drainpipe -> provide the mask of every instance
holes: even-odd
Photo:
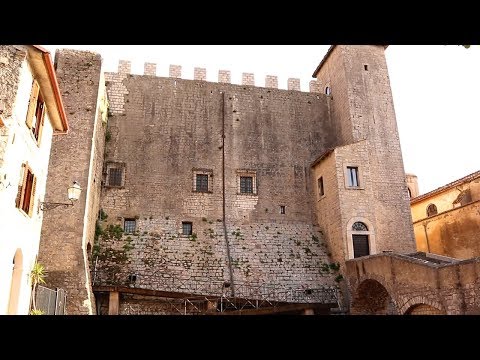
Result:
[[[225,242],[226,247],[227,263],[229,271],[230,281],[231,296],[235,297],[233,272],[232,268],[230,252],[229,244],[227,227],[226,222],[226,201],[225,166],[225,93],[221,91],[222,97],[222,179],[223,215],[223,226]]]
[[[422,224],[424,228],[424,231],[426,240],[427,248],[427,252],[430,253],[430,250],[428,238],[428,234],[427,230],[428,222],[425,222]]]

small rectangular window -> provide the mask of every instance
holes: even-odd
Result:
[[[321,178],[318,178],[318,186],[319,196],[323,196],[324,194],[324,188],[323,177],[319,177]]]
[[[201,192],[207,192],[209,191],[208,186],[208,175],[206,174],[196,174],[196,191]]]
[[[367,71],[368,71],[368,66],[366,63],[364,66],[364,70]]]
[[[241,176],[240,179],[240,193],[253,193],[253,177],[249,176]]]
[[[286,207],[282,205],[280,207],[280,214],[286,214]]]
[[[124,222],[124,232],[127,234],[133,234],[136,230],[136,220],[134,219],[125,219]]]
[[[348,186],[351,187],[359,187],[358,167],[347,167],[347,176]]]
[[[185,235],[192,235],[192,222],[182,222],[182,234]]]
[[[123,173],[122,168],[110,168],[109,171],[109,182],[108,180],[109,186],[122,186],[122,177]]]

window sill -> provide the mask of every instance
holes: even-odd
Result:
[[[104,188],[112,188],[119,189],[123,189],[126,187],[124,186],[120,186],[108,185],[104,185]]]
[[[204,191],[192,190],[193,193],[209,194],[213,194],[213,191]]]
[[[28,213],[27,213],[22,209],[17,207],[18,211],[25,217],[29,219],[30,219],[34,216],[29,216]]]
[[[246,196],[254,197],[258,196],[258,193],[237,193],[237,195]]]
[[[326,194],[325,194],[321,196],[320,196],[317,201],[319,201],[323,200],[326,196]]]
[[[348,186],[344,187],[348,190],[365,190],[365,187],[360,186],[358,187]]]

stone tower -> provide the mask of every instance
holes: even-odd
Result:
[[[337,134],[336,147],[323,154],[313,163],[314,181],[318,183],[317,198],[317,213],[320,226],[327,235],[334,259],[344,261],[355,257],[389,251],[405,253],[416,251],[412,228],[408,194],[386,61],[384,54],[385,47],[372,45],[350,46],[337,45],[331,47],[313,74],[321,85],[323,91],[329,98],[329,112]]]
[[[67,292],[66,314],[95,314],[95,302],[91,287],[88,254],[91,250],[99,208],[105,134],[106,112],[106,97],[100,55],[92,52],[61,49],[57,51],[55,60],[57,76],[65,108],[69,118],[70,128],[68,135],[58,136],[53,139],[46,190],[45,202],[65,202],[67,189],[75,179],[83,189],[79,200],[73,206],[66,209],[58,208],[45,211],[40,243],[39,260],[48,270],[47,285],[62,288]]]
[[[406,174],[406,181],[408,188],[409,194],[412,199],[420,195],[419,194],[418,180],[417,176],[413,174]]]

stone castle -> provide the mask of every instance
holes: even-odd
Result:
[[[49,284],[67,290],[67,312],[74,314],[104,313],[139,314],[168,313],[163,298],[175,298],[177,293],[250,299],[252,289],[271,288],[274,293],[333,294],[339,307],[348,307],[349,295],[345,264],[348,259],[385,252],[410,253],[415,251],[408,194],[387,68],[383,46],[332,46],[313,74],[309,92],[300,92],[298,79],[289,79],[288,90],[278,90],[276,77],[268,76],[264,87],[253,87],[253,74],[244,74],[242,85],[230,84],[230,72],[220,70],[218,83],[207,82],[205,69],[195,69],[195,80],[181,80],[181,67],[171,65],[169,78],[156,77],[154,64],[145,64],[145,75],[130,75],[130,63],[122,60],[116,73],[102,73],[100,55],[90,52],[67,50],[57,51],[55,64],[57,76],[70,126],[69,135],[53,139],[45,200],[57,198],[72,176],[85,188],[84,194],[68,216],[54,211],[44,214],[39,260],[49,269]],[[283,301],[288,302],[316,302],[310,299]]]

